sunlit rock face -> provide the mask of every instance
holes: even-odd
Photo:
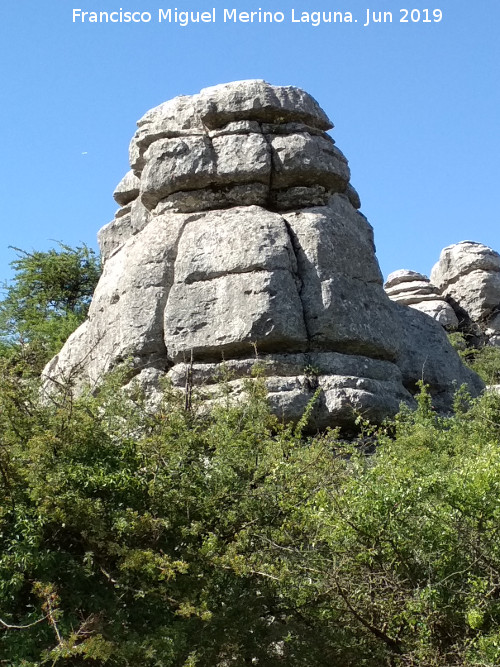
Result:
[[[464,241],[442,249],[439,261],[433,267],[430,278],[456,310],[465,327],[472,327],[483,343],[500,347],[500,254],[482,243]]]
[[[373,240],[373,228],[358,210],[361,201],[351,184],[348,162],[327,132],[333,125],[314,99],[299,88],[274,86],[255,80],[220,85],[169,101],[144,114],[130,145],[130,169],[113,194],[120,207],[113,221],[98,232],[104,267],[87,319],[44,370],[46,390],[61,381],[71,381],[77,393],[86,385],[96,386],[107,372],[125,362],[132,365],[131,373],[151,396],[158,392],[160,378],[168,376],[175,387],[184,388],[189,364],[192,380],[210,400],[216,399],[223,370],[236,397],[244,391],[243,382],[256,362],[256,350],[265,375],[272,409],[285,419],[297,419],[319,388],[311,423],[312,428],[353,424],[358,413],[376,422],[396,412],[401,402],[412,404],[417,380],[428,380],[439,410],[450,409],[454,382],[468,383],[473,395],[483,388],[479,379],[462,365],[438,323],[423,314],[392,302],[384,292]]]
[[[389,298],[398,303],[409,306],[426,314],[433,318],[447,330],[452,331],[458,327],[458,319],[452,307],[446,300],[437,287],[431,283],[427,276],[410,270],[402,270],[393,271],[388,277],[384,287]]]
[[[449,331],[457,330],[464,334],[469,344],[480,347],[487,345],[500,347],[500,254],[493,249],[480,243],[471,241],[464,241],[444,248],[438,261],[432,269],[430,280],[424,275],[408,270],[398,270],[390,274],[384,287],[391,300],[410,306],[427,314]]]

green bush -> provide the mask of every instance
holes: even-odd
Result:
[[[326,665],[496,665],[500,660],[500,399],[486,395],[447,420],[436,416],[423,386],[417,412],[404,411],[392,422],[370,435],[379,441],[372,457],[331,431],[305,440],[298,428],[281,425],[269,412],[262,380],[253,381],[249,401],[236,407],[227,401],[207,415],[184,407],[184,400],[167,389],[162,410],[150,415],[139,397],[124,401],[117,389],[121,378],[112,378],[97,398],[59,399],[51,406],[39,406],[35,387],[5,371],[0,388],[2,510],[0,516],[0,656],[11,665],[204,665],[282,664],[293,666]]]
[[[456,332],[448,334],[449,341],[456,350],[464,362],[477,373],[488,385],[500,383],[500,348],[491,346],[485,346],[479,349],[467,345],[466,339],[462,333]]]
[[[487,346],[473,353],[470,364],[473,370],[475,370],[483,379],[488,384],[500,384],[500,348]]]
[[[232,665],[447,667],[492,667],[500,663],[500,396],[491,393],[472,401],[462,388],[457,394],[454,417],[441,418],[434,412],[426,387],[421,385],[414,413],[404,407],[394,420],[377,429],[360,421],[361,438],[347,443],[335,430],[304,438],[310,407],[298,425],[285,425],[270,414],[263,378],[256,376],[248,385],[248,401],[232,405],[229,388],[210,413],[167,387],[161,408],[151,414],[140,393],[124,398],[120,373],[110,377],[97,396],[58,395],[41,404],[36,371],[86,313],[99,269],[90,251],[62,247],[62,251],[19,256],[15,277],[0,308],[4,346],[0,362],[0,663],[17,667],[100,665],[120,667],[224,667]],[[499,351],[486,349],[468,358],[490,383],[499,378]],[[365,442],[376,443],[368,456]]]
[[[101,272],[100,261],[93,251],[85,245],[75,248],[60,244],[58,250],[52,249],[46,252],[34,251],[30,253],[17,249],[17,258],[10,263],[15,273],[12,280],[3,286],[4,297],[0,304],[0,356],[10,358],[12,363],[22,364],[24,372],[37,374],[48,360],[59,351],[65,341],[86,317],[93,293]]]

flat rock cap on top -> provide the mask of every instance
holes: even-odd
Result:
[[[419,281],[428,282],[429,280],[426,275],[411,270],[405,269],[401,269],[390,273],[384,286],[386,289],[394,287],[401,284],[415,281]]]
[[[241,120],[256,120],[262,122],[303,122],[321,130],[329,130],[334,126],[314,98],[303,90],[293,86],[273,86],[262,80],[244,80],[202,89],[200,96],[204,108],[201,113],[202,118],[206,126],[213,130],[230,122]]]
[[[262,80],[243,80],[209,87],[201,90],[199,94],[178,96],[151,109],[137,122],[139,128],[149,125],[161,123],[164,130],[176,132],[197,129],[215,129],[231,122],[246,120],[254,120],[266,123],[301,122],[323,131],[333,128],[333,124],[314,98],[303,90],[293,86],[274,86]]]

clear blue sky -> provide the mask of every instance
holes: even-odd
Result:
[[[401,267],[428,273],[445,245],[467,239],[480,241],[500,250],[498,194],[500,177],[500,3],[496,0],[436,0],[435,4],[414,0],[410,3],[387,0],[294,3],[274,0],[233,4],[217,1],[164,3],[141,0],[2,0],[0,14],[1,128],[0,280],[9,276],[8,262],[14,257],[8,245],[45,250],[57,239],[72,245],[83,241],[95,248],[97,230],[112,218],[116,207],[111,194],[128,167],[128,144],[138,119],[146,110],[178,94],[192,94],[209,85],[245,78],[263,78],[274,84],[294,84],[313,94],[335,123],[333,136],[350,161],[353,183],[361,195],[363,211],[374,227],[377,253],[384,275]],[[72,24],[72,9],[112,11],[121,8],[126,11],[151,11],[154,20],[148,24]],[[156,21],[159,7],[198,10],[217,8],[217,23],[187,26],[160,24]],[[222,9],[235,7],[242,10],[283,11],[287,20],[283,24],[223,24]],[[303,11],[352,11],[359,23],[314,26],[289,22],[292,7],[298,16]],[[401,7],[442,9],[441,23],[398,23]],[[367,9],[393,12],[393,24],[363,26]]]

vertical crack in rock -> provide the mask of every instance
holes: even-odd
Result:
[[[272,194],[273,180],[274,175],[276,167],[275,163],[275,159],[270,139],[270,134],[264,133],[263,124],[260,124],[261,129],[263,136],[268,148],[270,160],[271,168],[269,174],[266,201],[266,208],[269,210],[273,210]]]
[[[172,248],[172,260],[170,285],[169,289],[165,291],[165,297],[162,301],[161,307],[162,339],[165,351],[165,355],[168,365],[172,367],[173,363],[169,356],[168,349],[166,342],[166,330],[165,325],[167,313],[168,298],[169,298],[171,290],[175,283],[176,264],[178,256],[178,251],[182,236],[186,227],[189,223],[203,218],[203,214],[199,213],[198,214],[188,215],[185,217],[177,235],[176,240]]]
[[[195,219],[200,216],[189,216],[184,220],[179,229],[175,240],[172,246],[171,274],[170,278],[167,282],[163,296],[158,306],[159,316],[161,323],[161,338],[163,346],[164,354],[167,367],[172,365],[168,356],[168,350],[165,341],[165,313],[171,289],[175,282],[175,265],[177,258],[179,244],[186,226],[193,218]]]
[[[294,255],[294,264],[296,268],[295,275],[295,279],[302,310],[302,316],[307,334],[308,344],[304,352],[308,352],[311,344],[311,334],[307,317],[306,316],[306,312],[303,295],[303,291],[304,283],[302,279],[300,270],[301,260],[299,255],[300,251],[300,245],[296,236],[289,222],[283,216],[283,220],[290,240],[290,246]]]
[[[264,132],[262,124],[260,124],[260,127],[264,140],[266,143],[270,163],[270,167],[267,185],[266,206],[268,210],[272,210],[271,203],[271,193],[273,176],[275,168],[274,163],[273,152],[271,144],[269,140],[269,136]]]

